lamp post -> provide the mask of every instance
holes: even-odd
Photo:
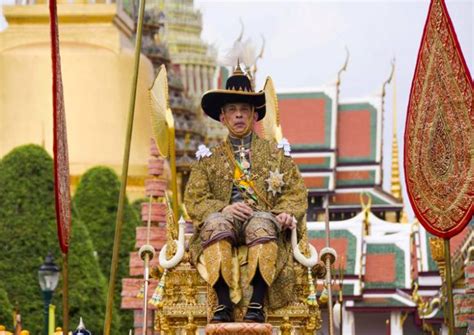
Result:
[[[53,293],[58,283],[59,277],[59,268],[54,262],[53,256],[50,251],[46,257],[44,263],[40,267],[38,271],[39,284],[43,295],[44,307],[44,335],[48,335],[49,307],[52,299]]]

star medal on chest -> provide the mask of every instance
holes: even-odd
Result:
[[[270,176],[265,180],[268,185],[267,192],[271,192],[274,197],[277,193],[281,193],[282,189],[282,188],[285,184],[285,183],[283,179],[284,174],[280,173],[279,169],[274,170],[276,171],[270,171]]]

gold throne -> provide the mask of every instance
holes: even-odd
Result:
[[[212,311],[217,304],[217,300],[213,288],[208,285],[201,276],[197,268],[190,261],[189,252],[185,251],[183,258],[174,268],[166,270],[155,268],[151,272],[152,277],[161,281],[150,302],[156,306],[154,328],[164,334],[176,334],[180,333],[195,334],[198,329],[204,329],[212,316]],[[322,324],[319,307],[315,298],[314,279],[325,277],[325,268],[323,264],[319,263],[309,270],[292,258],[287,263],[294,268],[295,274],[294,299],[288,306],[274,310],[266,309],[267,323],[271,324],[273,328],[279,330],[281,334],[314,334],[316,330],[320,329]],[[177,227],[168,220],[167,227],[167,245],[171,246],[169,250],[165,250],[169,258],[176,252],[176,242],[173,237],[178,238]],[[236,306],[235,313],[236,322],[241,321],[246,311],[245,309],[251,296],[251,287],[243,289],[243,296],[240,303]],[[241,283],[245,282],[246,270],[246,262],[240,262]],[[299,244],[306,255],[307,238],[303,238]],[[241,246],[241,254],[245,254],[245,246]],[[186,234],[185,240],[188,240],[191,234]]]
[[[165,157],[169,155],[173,196],[173,211],[168,198],[167,233],[167,242],[160,253],[160,267],[152,268],[151,276],[160,281],[150,301],[156,308],[153,328],[161,334],[196,334],[198,330],[205,328],[212,316],[212,312],[217,302],[214,290],[204,281],[195,265],[191,264],[190,256],[185,247],[191,235],[185,233],[185,221],[176,222],[177,214],[177,203],[176,170],[174,139],[174,120],[169,108],[166,69],[162,66],[150,91],[151,115],[154,138],[161,155]],[[280,334],[314,334],[316,330],[320,329],[322,324],[319,307],[316,300],[315,285],[315,278],[325,278],[325,268],[322,262],[315,264],[316,254],[311,265],[303,260],[313,251],[308,243],[306,230],[299,235],[304,237],[297,243],[294,232],[293,250],[298,249],[294,259],[291,255],[287,265],[294,267],[295,277],[293,301],[283,308],[266,310],[267,321],[272,327],[271,331],[277,330]],[[264,87],[268,106],[264,126],[266,137],[281,139],[281,130],[278,120],[277,103],[272,81],[269,77]],[[251,295],[251,288],[243,289],[243,297],[235,311],[235,318],[237,322],[242,319]],[[239,282],[243,283],[246,275],[246,261],[240,261],[241,277]],[[245,254],[245,246],[241,246],[238,254]],[[233,333],[228,331],[224,330],[226,334]]]

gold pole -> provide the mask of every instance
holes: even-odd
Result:
[[[452,279],[450,247],[449,239],[444,239],[444,243],[446,268],[445,274],[446,282],[446,294],[448,303],[447,314],[447,319],[446,317],[448,323],[449,335],[454,335],[454,311],[453,300],[452,283]]]
[[[340,335],[343,335],[343,310],[344,306],[343,293],[343,283],[344,273],[344,269],[342,265],[345,257],[341,257],[341,259],[339,267],[339,291],[339,295],[338,299],[341,307],[340,310]]]
[[[144,296],[143,305],[144,303],[143,312],[143,317],[142,334],[145,335],[147,334],[148,316],[148,298],[149,276],[149,268],[150,254],[146,253],[144,257],[145,257],[144,262]]]
[[[114,293],[116,276],[121,238],[123,217],[124,205],[126,193],[126,188],[128,177],[128,170],[130,151],[131,141],[133,126],[135,105],[139,68],[141,47],[143,20],[145,8],[145,0],[140,0],[138,21],[137,26],[136,40],[134,60],[134,70],[129,107],[127,129],[125,145],[123,157],[121,183],[116,220],[113,251],[110,274],[106,307],[106,311],[103,335],[109,335],[111,326]]]
[[[172,197],[173,201],[172,207],[173,209],[174,219],[173,232],[172,234],[173,238],[177,238],[178,230],[177,222],[179,218],[178,215],[178,192],[177,181],[176,160],[175,137],[175,131],[174,126],[169,128],[170,140],[170,158],[171,180],[171,187],[173,195]]]
[[[144,284],[143,313],[143,317],[142,334],[145,335],[147,334],[148,304],[148,298],[149,276],[149,263],[153,255],[152,250],[154,250],[150,243],[151,214],[152,202],[152,195],[149,196],[148,209],[147,228],[146,241],[146,245],[142,246],[139,252],[140,256],[144,261]],[[151,249],[141,249],[145,247],[149,247]]]
[[[62,301],[63,307],[62,305],[63,311],[62,309],[63,319],[63,329],[65,334],[68,334],[69,326],[69,315],[68,294],[68,255],[67,253],[63,253],[63,264],[62,269],[63,281],[62,285],[63,293]]]
[[[331,264],[330,255],[328,254],[325,259],[326,271],[326,281],[328,293],[328,300],[327,304],[328,308],[329,323],[329,334],[334,335],[333,322],[333,310],[332,299],[331,276]],[[326,243],[326,247],[329,248],[330,246],[330,238],[329,215],[329,195],[326,195],[325,202],[325,223]]]

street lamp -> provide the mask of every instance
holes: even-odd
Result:
[[[54,262],[51,252],[49,252],[45,259],[45,261],[40,267],[38,271],[39,284],[43,295],[44,305],[44,315],[45,319],[44,326],[44,335],[48,335],[49,310],[49,306],[51,302],[54,291],[58,283],[59,277],[59,268]]]

